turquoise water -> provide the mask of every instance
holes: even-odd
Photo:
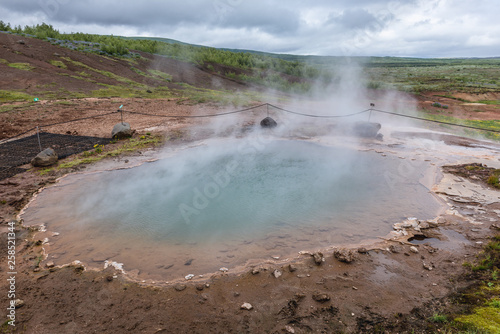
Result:
[[[55,242],[69,260],[71,251],[62,250],[64,244],[81,257],[88,253],[99,251],[140,265],[141,260],[131,258],[136,254],[144,256],[144,249],[151,247],[157,252],[164,247],[164,252],[188,258],[213,250],[215,244],[228,249],[237,248],[236,256],[231,258],[231,264],[241,263],[255,256],[261,256],[264,241],[272,235],[283,244],[283,249],[293,249],[294,244],[306,247],[326,246],[332,242],[341,242],[345,235],[356,236],[351,241],[358,241],[370,236],[387,234],[392,224],[409,216],[432,218],[439,207],[438,203],[416,179],[408,179],[395,186],[384,177],[388,172],[397,172],[398,158],[383,157],[373,152],[359,152],[349,149],[324,146],[308,142],[278,140],[252,146],[236,140],[185,149],[168,158],[128,169],[75,176],[62,181],[60,186],[45,190],[28,209],[24,218],[26,222],[46,223],[48,230],[63,231]],[[78,248],[74,245],[79,238],[92,246]],[[238,245],[253,244],[246,252]],[[214,258],[213,268],[218,268],[220,261]],[[171,255],[165,255],[162,261],[169,261]],[[268,253],[281,250],[271,247]]]

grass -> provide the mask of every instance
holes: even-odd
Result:
[[[30,95],[23,92],[16,91],[0,90],[0,102],[6,102],[27,101],[33,101],[34,97]]]
[[[435,313],[429,320],[434,323],[446,323],[448,321],[447,316],[443,315],[442,315]]]
[[[132,138],[123,141],[123,144],[118,148],[107,150],[105,146],[98,146],[94,150],[83,152],[75,158],[71,160],[60,163],[57,167],[50,168],[39,171],[40,175],[44,175],[56,169],[60,170],[73,168],[80,165],[94,163],[108,157],[112,157],[132,152],[149,147],[153,147],[162,143],[162,138],[158,136],[151,136],[147,135],[141,137],[138,139]]]
[[[35,67],[32,66],[28,63],[9,63],[8,66],[14,68],[21,70],[30,71],[34,69]]]
[[[63,57],[61,58],[72,64],[94,72],[115,80],[119,82],[125,83],[133,87],[142,87],[142,88],[146,87],[146,85],[134,81],[121,76],[115,74],[111,72],[97,69],[89,66],[85,64],[71,59],[71,58],[67,57]]]
[[[167,81],[171,81],[172,80],[172,76],[170,74],[157,70],[149,69],[148,72],[154,76],[160,77],[161,78]]]
[[[67,65],[63,62],[58,60],[50,60],[49,63],[54,66],[59,67],[57,68],[67,69]]]
[[[460,119],[450,116],[439,114],[434,114],[427,111],[423,111],[420,116],[428,120],[433,120],[445,122],[453,124],[462,125],[480,128],[485,130],[489,130],[500,131],[500,120],[466,120]],[[462,131],[465,135],[476,136],[482,136],[488,139],[500,141],[500,133],[468,129]],[[457,126],[456,130],[460,130]]]

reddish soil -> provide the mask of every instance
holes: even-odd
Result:
[[[355,261],[349,263],[341,262],[330,252],[324,254],[325,260],[318,266],[309,255],[296,260],[291,268],[288,264],[267,263],[241,275],[219,273],[200,281],[191,281],[166,287],[152,287],[128,281],[121,273],[112,268],[101,271],[85,271],[79,264],[61,268],[36,267],[42,248],[33,232],[16,225],[16,298],[22,299],[24,304],[16,309],[16,328],[5,324],[0,329],[7,333],[308,333],[432,333],[440,326],[427,321],[429,317],[446,309],[460,308],[453,296],[475,282],[468,277],[462,263],[466,260],[472,261],[482,246],[476,242],[487,242],[499,204],[493,203],[483,207],[487,213],[473,217],[484,225],[474,231],[458,216],[444,216],[440,226],[424,230],[423,236],[439,238],[449,245],[467,243],[467,246],[457,248],[437,247],[430,243],[417,245],[418,253],[412,252],[408,242],[379,241],[366,250],[354,248]],[[25,44],[16,43],[20,37],[0,34],[0,58],[13,62],[29,62],[37,67],[32,71],[22,71],[0,64],[0,89],[19,89],[34,94],[42,90],[39,86],[47,85],[77,91],[88,91],[103,87],[94,83],[56,74],[65,73],[73,75],[77,68],[60,69],[49,64],[50,59],[66,56],[99,69],[119,74],[151,86],[160,85],[177,88],[176,81],[208,88],[220,85],[226,89],[238,89],[245,86],[241,83],[214,75],[192,65],[157,56],[146,56],[159,68],[173,75],[173,83],[167,83],[143,77],[131,70],[129,63],[71,51],[33,39],[27,39]],[[156,114],[177,115],[221,112],[219,107],[205,104],[196,106],[178,104],[178,100],[110,99],[69,100],[69,105],[47,100],[27,108],[0,113],[0,139],[26,131],[36,125],[43,125],[114,111],[122,103],[126,109]],[[0,224],[2,231],[0,238],[0,292],[1,318],[6,320],[7,290],[7,225],[38,189],[52,182],[68,170],[42,176],[35,169],[0,182]],[[448,104],[451,115],[465,118],[498,119],[498,109],[494,106],[465,106],[458,100],[439,98],[430,93],[416,97],[421,108],[429,109],[432,101]],[[98,136],[107,136],[120,115],[98,118],[45,128],[51,132]],[[199,122],[124,114],[139,132],[157,125],[175,129],[186,129]],[[117,84],[114,79],[94,73],[92,79],[102,83]],[[168,145],[178,145],[197,137],[172,140]],[[457,210],[467,211],[471,203],[456,203]],[[145,70],[152,66],[141,62],[133,67]],[[241,309],[242,303],[249,303],[254,307],[250,310]],[[272,274],[276,269],[283,274],[278,277]],[[465,237],[455,235],[451,230],[458,231]],[[488,96],[477,100],[499,98]]]

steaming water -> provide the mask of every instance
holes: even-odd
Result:
[[[183,150],[171,157],[134,168],[86,175],[73,175],[62,180],[60,185],[47,189],[39,195],[23,216],[27,225],[45,223],[49,231],[58,231],[60,235],[51,239],[50,254],[54,262],[63,263],[78,259],[95,266],[106,259],[125,263],[125,270],[138,269],[141,277],[169,279],[190,273],[200,274],[242,264],[249,260],[274,256],[289,256],[303,249],[312,249],[333,244],[357,242],[367,238],[387,234],[392,224],[409,216],[432,218],[440,205],[416,179],[401,180],[395,185],[386,179],[387,173],[397,173],[398,159],[380,156],[373,152],[358,152],[343,148],[331,147],[300,141],[274,141],[256,144],[235,140],[223,143],[218,142],[205,146]]]

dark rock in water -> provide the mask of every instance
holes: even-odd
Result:
[[[378,132],[381,128],[381,124],[380,123],[376,123],[360,121],[361,122],[356,122],[353,127],[353,131],[356,136],[358,136],[368,138],[376,138]]]
[[[265,117],[260,123],[261,127],[268,128],[273,128],[277,126],[278,125],[276,121],[270,117]]]
[[[58,162],[58,157],[55,151],[51,148],[47,148],[41,152],[34,158],[31,160],[31,164],[35,167],[43,167],[50,166]]]
[[[129,123],[123,122],[124,123],[120,122],[121,123],[118,123],[114,126],[111,134],[112,138],[118,139],[122,139],[131,137],[132,135],[132,131]]]

